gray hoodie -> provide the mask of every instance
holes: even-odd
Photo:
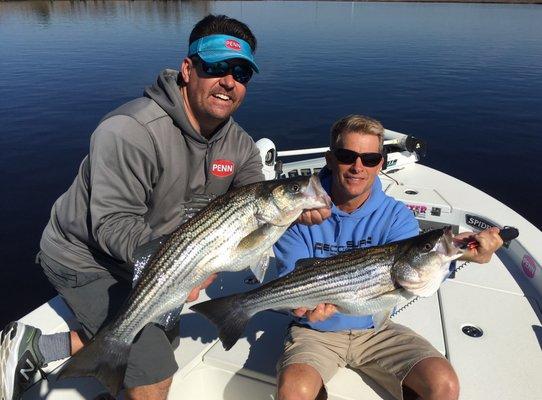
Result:
[[[91,137],[89,153],[81,163],[77,176],[68,190],[53,204],[50,220],[43,233],[40,245],[42,251],[52,259],[73,270],[94,273],[118,270],[119,266],[125,269],[136,247],[148,241],[173,231],[178,225],[184,213],[184,205],[189,202],[194,194],[223,194],[229,189],[264,179],[259,151],[250,137],[231,117],[209,140],[196,132],[187,119],[177,81],[178,71],[164,69],[154,85],[146,89],[143,97],[128,102],[104,117]]]

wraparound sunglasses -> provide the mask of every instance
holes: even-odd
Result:
[[[338,162],[345,164],[354,164],[359,156],[363,165],[367,167],[374,167],[379,164],[383,157],[381,153],[376,152],[358,153],[354,151],[346,149],[340,148],[331,150]]]
[[[213,63],[207,63],[200,59],[201,66],[203,71],[208,75],[216,77],[221,77],[225,76],[230,73],[231,73],[234,80],[242,84],[245,84],[249,82],[253,74],[253,70],[249,64],[237,64],[231,65],[226,61],[221,61]]]

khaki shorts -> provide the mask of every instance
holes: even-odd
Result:
[[[403,399],[402,382],[416,363],[426,358],[433,357],[444,358],[444,356],[425,339],[407,327],[389,321],[381,331],[375,333],[374,329],[333,332],[323,332],[296,325],[291,326],[286,337],[284,347],[284,353],[276,366],[279,373],[290,364],[306,364],[317,370],[325,384],[330,380],[340,367],[348,366],[367,375],[398,399]]]

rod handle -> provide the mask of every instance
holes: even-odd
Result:
[[[518,237],[519,235],[519,231],[517,228],[506,226],[505,226],[500,230],[499,235],[504,242],[508,242]]]

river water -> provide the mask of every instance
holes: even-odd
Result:
[[[0,2],[0,148],[1,210],[0,325],[20,317],[55,293],[33,263],[41,232],[47,221],[52,203],[71,183],[80,161],[88,151],[88,138],[102,116],[124,102],[140,95],[163,68],[177,68],[186,52],[188,35],[194,23],[209,13],[230,15],[247,23],[258,37],[257,61],[262,71],[250,83],[247,99],[234,118],[255,138],[270,137],[280,149],[326,146],[331,122],[351,112],[369,115],[381,120],[386,127],[425,139],[429,143],[428,156],[421,162],[456,176],[496,197],[542,228],[539,146],[542,138],[542,7],[535,5],[311,2],[47,2]]]

